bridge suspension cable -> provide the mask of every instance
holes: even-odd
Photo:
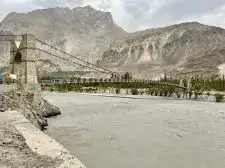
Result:
[[[91,63],[80,58],[71,54],[67,53],[66,52],[59,49],[43,41],[36,38],[36,41],[53,49],[56,51],[58,51],[66,55],[82,62],[83,64],[72,61],[66,58],[61,57],[57,55],[42,49],[38,48],[30,48],[28,49],[38,50],[47,54],[58,58],[71,63],[87,68],[99,72],[106,74],[117,74],[119,77],[119,74],[110,70],[95,64]],[[4,34],[0,34],[0,42],[1,41],[8,41],[19,40],[16,38],[20,37],[23,37],[23,35]],[[3,38],[2,40],[1,38],[2,36]],[[88,65],[83,65],[86,64]]]
[[[108,72],[109,73],[116,73],[112,71],[102,67],[89,62],[82,59],[78,57],[71,54],[67,53],[66,52],[59,49],[49,44],[38,39],[36,39],[37,41],[45,45],[47,45],[47,46],[52,48],[62,53],[67,55],[80,61],[84,63],[92,66],[96,68],[102,69],[101,72],[103,70]]]
[[[86,65],[81,64],[70,60],[59,56],[55,54],[53,54],[49,52],[39,48],[29,48],[31,49],[35,49],[39,51],[47,54],[57,58],[61,59],[70,63],[72,63],[86,68],[97,71],[98,72],[105,74],[109,74],[109,72],[102,71],[88,66]]]

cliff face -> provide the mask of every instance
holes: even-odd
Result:
[[[193,22],[194,23],[184,23],[163,28],[147,30],[131,34],[128,39],[115,41],[110,47],[110,49],[105,52],[102,59],[98,61],[99,64],[105,66],[110,66],[116,70],[125,71],[129,71],[140,77],[155,77],[165,72],[170,73],[170,75],[179,74],[186,74],[199,73],[205,75],[214,74],[218,72],[218,67],[225,62],[225,55],[224,51],[225,47],[224,43],[225,41],[225,29],[208,26]]]
[[[63,50],[67,52],[80,57],[89,61],[94,62],[102,56],[103,52],[107,49],[111,42],[127,34],[124,31],[114,23],[111,13],[106,12],[98,11],[94,9],[89,6],[71,9],[67,8],[55,8],[49,9],[37,10],[27,13],[11,13],[1,22],[0,26],[0,30],[13,32],[15,34],[34,34],[38,38]],[[46,69],[47,71],[66,70],[74,70],[74,65],[70,64],[66,64],[59,60],[55,60],[47,55],[41,55],[37,54],[39,62],[39,69]]]

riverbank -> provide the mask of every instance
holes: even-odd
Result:
[[[59,166],[62,161],[57,159],[54,159],[48,156],[40,155],[32,151],[30,147],[27,145],[25,137],[18,131],[14,124],[11,123],[11,120],[9,120],[9,115],[6,119],[6,115],[10,112],[0,113],[0,167],[3,168],[15,168],[13,167],[26,168],[36,167],[45,168],[51,168]],[[16,116],[14,114],[12,117]]]
[[[84,94],[96,96],[115,97],[121,98],[140,99],[148,99],[157,98],[171,100],[185,100],[196,101],[213,102],[217,102],[217,100],[216,96],[219,95],[222,97],[219,101],[220,102],[225,102],[224,96],[225,94],[225,92],[220,92],[212,91],[209,93],[201,93],[203,94],[196,96],[193,92],[190,96],[190,94],[185,94],[182,92],[176,93],[170,94],[172,95],[156,94],[152,94],[146,89],[138,89],[133,92],[132,89],[121,89],[118,91],[117,89],[119,88],[112,88],[104,90],[99,90],[95,88],[84,88],[83,91],[70,91],[66,90],[62,91],[52,91],[58,93],[78,94]],[[44,92],[50,92],[48,90]]]
[[[54,116],[60,115],[61,114],[60,109],[50,104],[49,102],[42,98],[41,94],[40,96],[38,105],[32,103],[32,98],[26,95],[27,96],[22,95],[20,91],[14,86],[13,85],[12,89],[7,89],[9,90],[0,92],[0,112],[15,110],[20,112],[33,124],[38,128],[42,130],[43,130],[48,126],[47,119],[48,118]]]
[[[0,168],[13,168],[17,167],[22,168],[29,168],[33,167],[42,168],[86,168],[80,161],[70,154],[68,150],[58,143],[53,139],[42,132],[48,125],[47,118],[53,116],[59,115],[61,114],[60,110],[41,97],[39,104],[35,105],[31,102],[29,97],[21,95],[21,93],[14,87],[10,88],[6,90],[3,89],[0,93],[0,161]]]

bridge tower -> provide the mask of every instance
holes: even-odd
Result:
[[[18,82],[22,84],[33,85],[37,85],[38,83],[37,78],[37,74],[35,62],[36,50],[35,51],[36,45],[36,40],[35,36],[28,34],[26,34],[22,36],[22,40],[20,41],[11,41],[10,50],[10,73],[18,75],[17,76]]]
[[[34,35],[26,34],[21,36],[23,38],[18,41],[17,42],[18,39],[11,41],[10,50],[10,68],[9,70],[11,74],[13,74],[17,75],[17,77],[18,83],[20,87],[19,89],[21,92],[22,96],[30,97],[29,98],[29,100],[34,104],[32,105],[38,106],[41,100],[41,89],[39,85],[38,84],[37,76],[36,63],[36,38]]]

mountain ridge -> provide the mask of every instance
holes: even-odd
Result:
[[[14,12],[7,15],[3,20],[0,25],[0,30],[13,32],[15,34],[33,34],[39,39],[55,46],[56,47],[69,53],[77,56],[87,61],[94,62],[102,56],[104,50],[107,50],[111,42],[118,38],[127,34],[124,30],[114,23],[111,13],[97,10],[94,9],[89,6],[84,7],[78,7],[73,9],[65,8],[59,8],[41,9],[33,11],[26,13],[16,13]],[[52,60],[48,55],[44,55],[36,59],[39,59],[38,69],[46,71],[59,71],[58,67],[63,71],[71,71],[76,70],[77,67],[73,65],[68,63],[64,63],[59,60]],[[40,61],[42,60],[46,60],[46,58],[53,62],[49,63],[48,61]],[[5,52],[5,57],[10,57]],[[57,65],[59,66],[52,66]]]
[[[104,53],[103,59],[98,61],[99,64],[103,66],[108,66],[116,67],[115,70],[120,71],[129,71],[144,77],[150,77],[159,76],[165,72],[168,72],[172,74],[195,74],[197,73],[205,75],[209,74],[209,72],[214,76],[219,70],[218,66],[223,65],[225,55],[216,55],[217,52],[223,51],[224,47],[223,45],[225,41],[225,30],[219,27],[205,25],[195,22],[190,22],[186,23],[183,23],[162,28],[137,32],[126,39],[116,41],[111,45],[109,50]],[[212,57],[209,56],[212,55],[216,58],[217,62],[204,62],[205,58],[212,61]],[[197,61],[199,66],[193,67],[190,66],[190,62],[194,63],[193,60]],[[109,66],[106,62],[110,62]]]
[[[48,43],[53,44],[57,47],[90,62],[95,63],[115,71],[123,72],[127,71],[137,76],[152,78],[160,75],[165,72],[173,74],[192,74],[196,73],[209,74],[213,75],[224,71],[218,67],[222,67],[225,62],[224,56],[225,30],[219,27],[205,25],[197,22],[187,22],[159,28],[154,28],[131,33],[125,31],[115,23],[111,13],[102,11],[96,10],[89,6],[84,7],[78,7],[73,9],[65,8],[60,8],[40,9],[26,13],[11,13],[6,16],[0,24],[0,30],[12,32],[15,34],[21,34],[30,33],[35,35],[40,39]],[[71,71],[80,70],[75,66],[58,60],[54,60],[47,55],[38,57],[38,69],[42,71]],[[7,50],[6,45],[3,50]]]

